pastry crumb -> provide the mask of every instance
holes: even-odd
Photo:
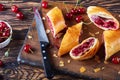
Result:
[[[120,71],[118,71],[119,76],[120,75]]]
[[[101,63],[99,56],[96,55],[94,60],[98,63]]]
[[[93,37],[95,36],[93,33],[89,32],[89,35]]]
[[[71,63],[71,60],[67,60],[67,63]]]
[[[97,34],[99,34],[99,32],[94,33]]]
[[[30,35],[26,36],[29,38],[27,39],[32,39],[32,36]]]
[[[119,16],[120,18],[120,15]]]
[[[64,62],[62,61],[60,61],[59,64],[60,67],[63,67],[64,66]]]
[[[95,73],[100,71],[102,69],[100,68],[95,68],[94,71]]]
[[[58,57],[54,52],[53,57],[57,57],[56,58]]]
[[[42,17],[43,20],[45,20],[45,17]]]
[[[80,69],[81,74],[82,73],[86,71],[86,68],[82,66]]]
[[[49,34],[50,32],[49,28],[48,30],[47,28],[46,33]]]
[[[100,68],[103,70],[106,68],[104,67]]]

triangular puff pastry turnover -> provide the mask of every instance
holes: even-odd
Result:
[[[79,38],[82,30],[82,26],[83,22],[79,23],[75,24],[77,25],[73,25],[73,26],[68,28],[64,36],[63,35],[63,39],[62,39],[58,53],[58,56],[61,56],[67,53],[75,46],[79,44]]]
[[[105,60],[108,60],[109,58],[120,50],[120,28],[119,30],[111,31],[113,30],[108,30],[103,32],[104,38],[105,52],[106,56],[105,54]]]

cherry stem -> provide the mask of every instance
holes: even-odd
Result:
[[[4,37],[0,37],[1,38],[9,38],[6,36]]]
[[[83,24],[88,25],[92,23],[93,22],[87,22],[89,23],[83,22]]]
[[[32,49],[29,49],[29,50],[33,55],[33,53]]]
[[[66,7],[66,3],[64,2],[62,3],[65,5],[65,9],[66,9],[67,13],[69,13],[68,8]]]
[[[76,6],[73,8],[76,9],[76,8],[80,2],[82,0],[77,0]]]

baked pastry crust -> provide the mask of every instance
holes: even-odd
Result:
[[[84,40],[78,45],[72,48],[70,52],[71,53],[69,53],[71,58],[77,60],[85,60],[91,58],[95,55],[98,50],[100,46],[99,44],[99,40],[97,38],[93,37],[90,37]],[[83,45],[83,43],[85,43],[89,38],[90,40],[90,38],[95,40],[93,45],[91,46],[90,46],[89,50],[85,52],[85,53],[81,55],[81,54],[77,56],[73,56],[72,50],[76,48],[81,45]]]
[[[52,9],[46,14],[47,16],[48,23],[51,29],[53,36],[54,37],[56,37],[57,34],[66,27],[65,21],[61,10],[57,7],[55,7]]]
[[[91,21],[92,22],[98,27],[104,30],[117,30],[119,27],[119,21],[106,9],[101,7],[95,6],[89,6],[87,9],[87,13],[89,18]],[[113,28],[105,28],[101,26],[96,24],[92,19],[93,18],[91,17],[95,15],[100,16],[100,17],[105,18],[109,20],[109,19],[113,21],[114,23],[115,21],[116,28],[115,29]]]
[[[113,31],[111,30],[105,31],[103,32],[104,38],[105,54],[107,54],[105,56],[105,60],[108,60],[109,58],[120,50],[120,44],[119,46],[120,42],[120,29],[118,30]]]
[[[73,26],[68,28],[64,36],[60,45],[59,51],[58,52],[58,56],[61,56],[67,53],[75,46],[79,44],[79,38],[81,34],[82,28],[82,26],[83,22],[79,23],[75,24],[77,25],[73,25]]]

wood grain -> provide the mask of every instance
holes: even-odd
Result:
[[[7,8],[7,10],[2,12],[0,12],[0,18],[3,20],[7,21],[12,25],[14,29],[13,40],[6,48],[2,49],[0,49],[0,57],[2,57],[3,56],[5,51],[10,47],[11,49],[9,57],[4,59],[5,66],[1,68],[0,69],[0,75],[3,75],[1,76],[0,77],[1,80],[4,78],[4,80],[34,80],[32,79],[39,80],[48,80],[45,77],[44,72],[43,70],[37,67],[35,67],[24,65],[18,65],[16,61],[16,59],[21,47],[24,42],[24,40],[28,27],[30,27],[33,19],[32,20],[33,13],[31,11],[29,12],[33,6],[37,6],[40,4],[38,3],[24,3],[20,0],[15,0],[13,3],[18,5],[23,12],[27,15],[27,19],[24,21],[22,21],[16,20],[15,14],[10,12],[10,8],[11,4],[9,3],[12,1],[8,0],[0,0],[0,3],[6,4],[5,5]],[[114,12],[120,14],[120,1],[118,0],[106,0],[108,1],[104,0],[81,0],[81,3],[86,7],[90,5],[97,5],[102,6],[108,9],[109,11]],[[60,80],[64,79],[65,80],[79,80],[77,79],[76,78],[64,75],[57,75],[52,79]],[[73,1],[75,0],[72,1],[72,2],[67,1],[67,3],[71,3],[72,4],[77,3]],[[117,80],[116,76],[114,79],[115,80]],[[117,75],[116,72],[114,75],[118,76]],[[28,13],[30,13],[29,15],[28,17]],[[10,14],[8,13],[9,11],[10,13]],[[3,17],[4,15],[5,17],[5,18]]]

